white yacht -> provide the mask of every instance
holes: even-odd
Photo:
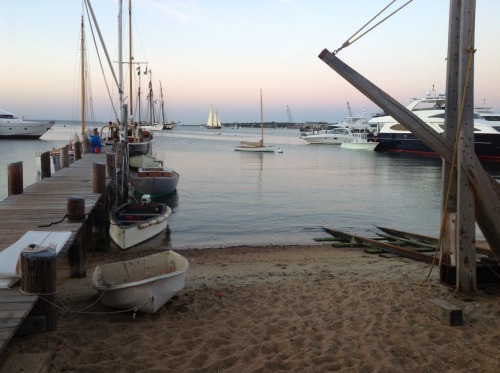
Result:
[[[390,116],[379,116],[371,119],[369,123],[376,124],[379,126],[377,151],[386,151],[408,153],[427,155],[437,155],[429,147],[416,137],[403,125]],[[476,154],[480,159],[489,160],[496,160],[500,161],[500,122],[490,121],[486,120],[482,115],[476,111],[474,115],[474,146]],[[445,115],[445,95],[434,92],[428,92],[423,98],[413,98],[406,107],[421,119],[433,130],[438,133],[443,133],[445,125],[444,121]]]
[[[343,118],[340,123],[329,125],[327,129],[323,131],[319,131],[315,133],[302,135],[301,138],[311,144],[340,145],[345,142],[353,142],[356,138],[356,134],[364,134],[371,135],[376,130],[376,126],[370,124],[363,114],[356,116],[350,116]]]
[[[55,123],[54,121],[45,122],[41,121],[26,121],[21,118],[17,117],[13,114],[4,110],[0,109],[0,138],[18,139],[16,138],[25,139],[38,139],[49,130],[50,130]]]

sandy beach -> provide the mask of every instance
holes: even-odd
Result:
[[[260,372],[500,372],[500,290],[481,290],[469,297],[457,294],[451,289],[439,284],[437,266],[426,281],[430,265],[403,258],[384,258],[357,248],[336,248],[325,244],[306,246],[277,246],[179,250],[191,262],[184,290],[155,314],[110,313],[111,309],[99,303],[82,312],[59,313],[57,330],[53,332],[14,337],[0,358],[0,364],[4,364],[9,356],[32,353],[50,353],[49,372]],[[63,258],[58,262],[58,298],[71,310],[81,309],[97,301],[97,292],[89,286],[89,276],[96,263],[116,261],[141,256],[147,253],[132,251],[88,253],[88,277],[83,279],[68,279],[68,266]],[[463,309],[464,326],[448,326],[434,315],[429,302],[437,297]]]

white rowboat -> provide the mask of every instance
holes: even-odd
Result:
[[[173,251],[166,251],[135,259],[96,266],[91,279],[91,286],[99,291],[103,303],[110,307],[150,313],[154,313],[181,290],[185,287],[185,274],[189,267],[189,263],[186,258]]]

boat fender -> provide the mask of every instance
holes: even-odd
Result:
[[[157,218],[158,222],[159,223],[160,223],[166,220],[166,217],[165,216],[161,216]]]
[[[154,219],[150,221],[150,223],[151,225],[159,223],[160,222],[156,219]]]
[[[150,224],[148,223],[143,223],[139,225],[138,228],[140,229],[144,229],[150,226]]]

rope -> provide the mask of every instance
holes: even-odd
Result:
[[[471,47],[472,41],[472,32],[473,26],[469,31],[469,35],[467,51],[469,53],[468,58],[463,92],[460,104],[460,108],[454,147],[450,171],[456,169],[456,163],[458,143],[461,125],[462,124],[465,101],[471,69],[473,55],[476,50]],[[441,220],[441,226],[440,233],[436,249],[434,253],[433,260],[428,274],[422,283],[427,282],[432,272],[438,252],[442,244],[444,233],[445,212],[448,206],[449,197],[451,193],[451,189],[453,176],[453,172],[450,172],[448,182],[447,190]],[[472,7],[472,20],[475,16],[475,0],[473,0]]]
[[[92,311],[84,312],[88,309],[98,303],[105,294],[106,290],[103,290],[98,298],[92,303],[78,310],[72,310],[63,303],[60,299],[56,297],[56,300],[61,304],[59,305],[50,301],[43,297],[40,298],[48,304],[63,312],[67,314],[72,314],[76,313],[81,314],[113,314],[124,313],[133,311],[134,312],[132,316],[135,319],[137,311],[138,311],[149,303],[153,302],[155,298],[152,297],[143,303],[129,309],[122,310],[108,311]],[[55,293],[44,294],[30,293],[25,293],[21,289],[20,292],[25,295],[51,295],[57,293],[57,289]]]
[[[59,221],[48,223],[50,224],[42,225],[37,226],[40,228],[45,227],[49,227],[53,225],[58,224],[62,222],[67,218],[72,219],[79,219],[77,220],[83,219],[87,216],[89,216],[89,214],[79,215],[73,215],[65,214]]]
[[[342,49],[347,47],[352,44],[366,34],[378,26],[393,15],[398,12],[407,5],[414,0],[409,0],[403,5],[390,14],[373,26],[354,39],[350,40],[358,34],[366,27],[376,18],[395,2],[397,0],[393,0],[384,8],[371,19],[343,43],[342,46],[335,50],[334,49],[333,55],[335,55]]]

